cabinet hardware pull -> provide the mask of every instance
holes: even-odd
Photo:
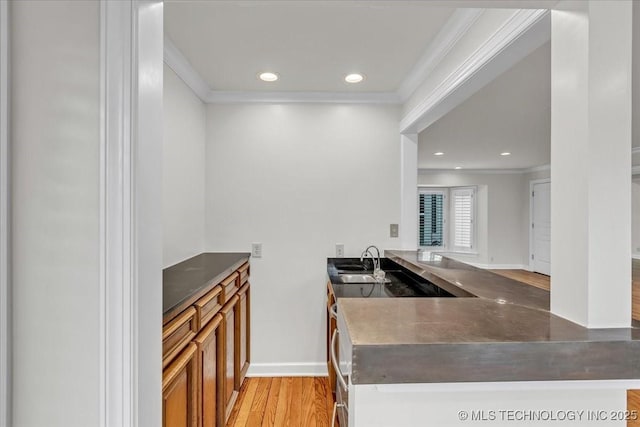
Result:
[[[331,359],[335,370],[337,375],[336,376],[342,388],[346,391],[348,390],[348,386],[344,379],[337,361],[335,346],[339,332],[336,328],[332,337],[331,344]]]

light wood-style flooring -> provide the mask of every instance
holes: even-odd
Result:
[[[531,272],[524,270],[489,270],[495,273],[545,290],[550,290],[550,277],[539,273]],[[640,260],[632,259],[632,318],[635,320],[640,321]]]
[[[227,427],[285,427],[330,427],[333,408],[333,399],[327,377],[268,377],[264,378],[247,378],[243,384],[231,414],[227,423]]]
[[[489,270],[496,274],[510,278],[514,280],[528,284],[538,288],[550,291],[550,277],[546,275],[534,272],[518,269],[504,269],[502,270]]]

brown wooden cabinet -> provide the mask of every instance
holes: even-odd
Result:
[[[218,380],[221,376],[221,365],[219,362],[222,358],[223,345],[222,320],[222,315],[217,314],[196,337],[194,341],[197,346],[197,384],[198,392],[197,396],[198,406],[199,427],[214,427],[223,425],[223,421],[221,417],[222,412],[218,410],[222,403],[220,397]]]
[[[239,300],[236,306],[236,312],[235,316],[236,326],[235,330],[236,338],[236,344],[235,381],[235,389],[239,391],[241,385],[245,378],[249,366],[250,354],[250,286],[248,280],[238,292]]]
[[[164,370],[163,377],[163,427],[197,427],[197,396],[196,381],[197,369],[195,361],[196,347],[195,343],[189,343],[176,359]]]
[[[224,427],[232,409],[249,366],[250,356],[249,342],[250,300],[248,276],[249,266],[248,261],[225,278],[211,284],[184,310],[165,319],[163,330],[163,427]]]
[[[237,397],[238,392],[235,386],[235,362],[236,358],[235,319],[237,310],[237,306],[239,299],[235,294],[225,305],[221,311],[224,327],[224,348],[223,361],[224,375],[222,379],[223,385],[222,389],[225,412],[224,422],[227,421]]]

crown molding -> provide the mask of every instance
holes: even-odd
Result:
[[[546,165],[537,166],[524,169],[525,172],[528,173],[538,172],[542,171],[546,171],[551,169],[551,165],[550,164],[546,164]]]
[[[433,168],[418,168],[418,174],[444,173],[465,174],[525,174],[535,172],[551,170],[550,164],[533,167],[525,168],[493,169],[488,168],[484,169],[463,169],[455,170],[457,169]]]
[[[164,61],[204,103],[343,103],[366,104],[401,104],[408,99],[439,63],[444,59],[484,12],[482,9],[458,9],[452,15],[423,54],[418,62],[404,80],[397,92],[262,92],[220,91],[212,90],[206,82],[166,34],[164,38]],[[548,14],[548,10],[519,10],[506,22],[468,59],[442,82],[427,99],[408,114],[401,122],[401,133],[417,133],[425,127],[412,132],[410,126],[431,111],[454,91],[467,81],[507,46],[529,30],[531,26]],[[513,55],[514,59],[505,66],[482,81],[474,91],[480,88],[548,39],[548,31],[546,38],[532,48],[522,50],[521,56]],[[456,100],[457,104],[470,95]],[[445,113],[443,111],[431,123]]]
[[[534,50],[550,39],[550,15],[548,10],[543,9],[535,10],[518,10],[501,26],[471,55],[451,73],[421,102],[414,108],[401,120],[400,129],[401,133],[417,133],[423,130],[456,106]]]
[[[166,34],[164,37],[164,50],[163,55],[164,63],[171,68],[200,99],[206,103],[210,95],[211,89],[198,72],[193,67],[189,61],[184,56]]]
[[[429,75],[433,70],[446,56],[456,44],[468,31],[485,10],[481,9],[457,9],[432,41],[416,64],[403,81],[398,90],[398,94],[403,101],[406,101]]]
[[[370,93],[370,92],[361,93],[343,92],[241,92],[219,91],[210,91],[205,102],[214,104],[215,103],[320,103],[385,104],[398,104],[402,101],[397,94],[393,92]]]
[[[164,38],[164,61],[204,103],[342,103],[365,104],[402,104],[416,89],[432,71],[446,56],[460,39],[471,27],[483,13],[483,9],[457,9],[431,43],[417,63],[401,84],[400,88],[395,92],[262,92],[220,91],[212,90],[206,82],[166,34]]]

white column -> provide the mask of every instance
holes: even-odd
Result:
[[[401,247],[402,249],[413,250],[417,250],[418,233],[417,175],[418,169],[417,163],[418,149],[418,134],[401,134],[401,142],[401,222],[399,226],[399,232]]]
[[[552,265],[551,312],[589,327],[628,327],[631,319],[631,127],[631,71],[632,5],[630,1],[601,1],[579,2],[564,1],[552,13],[551,198],[551,216],[552,228],[551,245]]]

